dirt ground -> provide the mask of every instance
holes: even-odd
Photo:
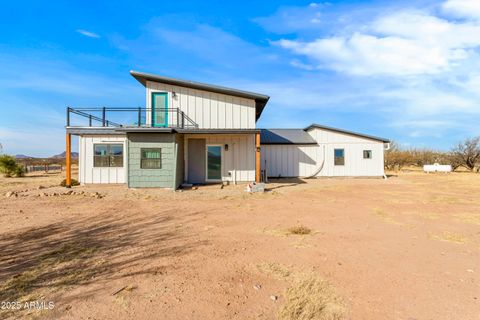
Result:
[[[402,173],[387,180],[366,179],[278,180],[268,185],[268,192],[261,194],[244,193],[245,186],[206,186],[180,192],[157,189],[131,189],[118,185],[98,185],[73,187],[73,194],[65,195],[67,189],[59,187],[60,174],[44,174],[23,178],[0,178],[0,299],[3,303],[0,318],[97,319],[291,319],[480,319],[480,175],[467,173],[439,174]],[[17,311],[4,302],[19,302]],[[26,307],[24,302],[38,301],[36,307]],[[6,192],[16,191],[16,195],[5,197]]]

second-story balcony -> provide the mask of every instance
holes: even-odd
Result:
[[[129,128],[133,127],[156,128],[198,129],[198,125],[179,108],[155,108],[155,109],[139,107],[117,107],[119,108],[107,107],[79,108],[67,107],[66,122],[66,127],[108,127]]]

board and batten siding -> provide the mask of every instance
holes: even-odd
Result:
[[[383,142],[361,137],[315,128],[307,132],[317,141],[318,145],[261,145],[261,164],[262,170],[267,170],[267,176],[272,177],[306,177],[313,174],[323,165],[322,169],[316,177],[380,177],[384,175],[384,146]],[[344,149],[345,163],[342,167],[334,164],[334,149]],[[363,150],[372,150],[372,159],[363,159]]]
[[[126,182],[127,149],[126,144],[126,136],[97,136],[99,135],[91,136],[85,135],[79,137],[79,182],[82,184],[102,184],[107,183],[118,184]],[[123,144],[123,167],[94,167],[94,144]]]
[[[322,154],[325,149],[325,164],[318,176],[335,177],[335,176],[368,177],[380,177],[384,176],[384,143],[380,141],[358,136],[317,128],[311,128],[308,132],[319,144]],[[334,166],[334,149],[344,149],[345,161],[345,166]],[[372,150],[372,159],[363,159],[363,150]]]
[[[152,92],[168,92],[168,108],[179,108],[201,128],[210,129],[251,129],[255,128],[255,100],[218,93],[160,83],[157,82],[147,81],[146,90],[146,103],[147,109],[151,109],[151,96]],[[170,112],[168,122],[169,126],[175,126],[177,123],[177,115]],[[146,118],[147,125],[151,123],[151,113],[147,111]],[[176,97],[171,93],[175,91]]]
[[[188,139],[206,139],[206,144],[222,145],[222,181],[234,182],[235,181],[240,182],[255,181],[255,134],[234,134],[230,135],[216,134],[207,135],[201,134],[185,134],[184,146],[185,160],[185,181],[188,181]],[[228,151],[225,150],[225,145],[228,144]],[[206,157],[206,153],[198,157]]]
[[[322,160],[319,147],[316,145],[261,145],[261,169],[263,170],[267,169],[267,177],[304,177],[312,174],[317,166],[317,162]]]

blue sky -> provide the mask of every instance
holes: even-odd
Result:
[[[144,105],[144,88],[127,73],[134,70],[222,85],[268,94],[272,97],[257,126],[262,127],[303,127],[313,122],[393,139],[408,147],[426,147],[446,149],[463,138],[480,134],[478,123],[480,95],[480,0],[454,0],[434,1],[420,0],[416,1],[331,1],[327,2],[273,1],[101,1],[38,1],[4,2],[0,14],[0,140],[5,153],[49,156],[64,151],[65,106],[69,105],[78,107],[99,106],[123,107]]]

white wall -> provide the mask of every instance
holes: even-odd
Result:
[[[151,92],[168,92],[168,107],[181,109],[189,117],[199,125],[199,128],[228,129],[250,129],[255,128],[255,102],[254,100],[217,93],[153,82],[147,80],[146,93],[146,105],[149,110],[151,107]],[[169,113],[169,125],[176,125],[177,121],[176,115]],[[147,125],[151,123],[150,116],[150,112],[146,114]],[[176,97],[173,98],[172,92],[176,92]]]
[[[126,136],[91,136],[85,135],[79,137],[79,182],[83,184],[98,183],[125,183],[126,181],[127,150],[126,143]],[[101,168],[95,167],[93,166],[94,144],[102,144],[111,143],[119,143],[123,144],[123,155],[124,153],[123,167]]]
[[[304,177],[309,176],[315,172],[323,163],[323,168],[317,176],[332,177],[346,176],[357,177],[372,177],[384,175],[384,151],[383,142],[316,128],[309,130],[309,134],[318,142],[318,145],[261,145],[261,162],[262,170],[264,170],[266,160],[267,175],[270,177]],[[334,149],[344,149],[345,163],[343,166],[334,166]],[[372,150],[372,159],[363,159],[363,150]]]
[[[384,176],[384,144],[380,141],[356,136],[337,132],[318,128],[311,128],[308,132],[319,144],[321,149],[325,148],[325,164],[319,176]],[[345,166],[334,166],[334,149],[343,149],[345,150]],[[372,150],[372,159],[363,159],[363,150]]]
[[[188,181],[188,139],[193,138],[206,139],[206,144],[215,144],[222,145],[222,181],[234,181],[233,170],[236,172],[236,181],[240,182],[251,181],[255,181],[255,134],[222,135],[218,134],[205,135],[201,134],[184,134],[185,172],[185,181]],[[224,150],[224,145],[228,143],[228,151]],[[201,156],[206,157],[206,154],[197,156]]]
[[[272,177],[304,177],[312,174],[317,166],[317,162],[322,160],[323,156],[320,152],[319,146],[315,145],[261,145],[261,169],[264,170],[266,165],[267,176]]]

